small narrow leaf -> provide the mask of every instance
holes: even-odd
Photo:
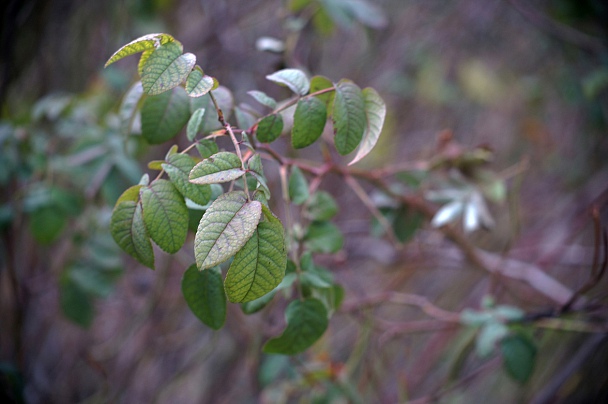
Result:
[[[216,79],[210,76],[204,74],[202,69],[198,66],[194,66],[196,67],[190,73],[187,78],[185,87],[186,91],[190,97],[200,97],[206,94],[210,91],[217,87],[219,84]]]
[[[268,107],[273,110],[277,107],[277,103],[275,99],[269,96],[263,92],[262,91],[253,90],[251,91],[246,92],[251,96],[257,101],[263,105]]]
[[[307,94],[310,88],[310,83],[308,79],[305,74],[301,71],[297,69],[284,69],[271,74],[266,76],[267,79],[281,85],[287,86],[289,88],[295,93],[302,96]]]
[[[377,92],[372,88],[367,87],[362,92],[365,103],[365,111],[367,119],[367,124],[362,141],[355,157],[349,164],[350,165],[354,164],[364,158],[374,147],[381,133],[386,113],[386,106],[383,100]]]
[[[332,114],[335,134],[334,140],[337,151],[342,155],[349,154],[358,146],[362,139],[366,124],[365,105],[364,99],[361,91],[357,85],[347,80],[342,80],[334,87],[336,88]]]
[[[313,252],[324,253],[335,253],[341,249],[344,241],[343,236],[339,229],[333,224],[329,222],[321,221],[323,222],[315,222],[311,223],[306,234],[304,239],[307,247]]]
[[[127,56],[155,48],[161,45],[174,41],[174,39],[171,35],[159,33],[149,34],[136,39],[118,49],[109,59],[104,66],[105,67]]]
[[[293,166],[288,185],[289,191],[289,195],[291,200],[294,204],[299,205],[303,203],[307,200],[309,196],[308,183],[305,177],[299,167]]]
[[[537,350],[532,341],[523,335],[519,334],[504,337],[501,342],[501,348],[503,359],[503,363],[506,371],[513,379],[523,384],[529,380],[533,372]]]
[[[209,185],[202,185],[191,183],[189,180],[189,174],[195,164],[194,160],[190,156],[182,154],[174,154],[169,156],[165,164],[162,164],[162,168],[166,171],[174,185],[183,196],[202,206],[206,205],[209,201],[211,196],[211,189]]]
[[[322,135],[327,119],[327,115],[326,104],[318,98],[314,97],[299,99],[294,116],[294,120],[292,132],[292,146],[296,149],[304,148],[312,144]]]
[[[214,154],[218,153],[219,149],[216,142],[212,140],[208,139],[201,139],[196,145],[197,150],[203,159],[208,158]]]
[[[273,353],[289,355],[294,355],[302,352],[314,344],[323,334],[327,328],[328,324],[327,311],[322,303],[318,299],[311,298],[303,301],[297,300],[290,303],[286,311],[286,316],[287,326],[281,336],[272,339],[267,342],[262,350],[266,353]]]
[[[242,162],[236,154],[229,152],[219,152],[200,162],[191,170],[189,177],[190,182],[197,184],[208,184],[228,182],[237,179],[246,173],[242,168]]]
[[[142,69],[141,79],[143,87],[145,93],[151,95],[157,95],[169,90],[181,84],[188,76],[196,62],[196,57],[190,53],[182,54],[182,45],[175,42],[171,42],[157,48],[147,59]]]
[[[159,95],[146,97],[143,103],[141,111],[142,121],[142,135],[150,144],[160,144],[172,138],[179,133],[188,120],[190,115],[189,108],[189,98],[185,92],[180,86],[172,90]]]
[[[281,282],[284,277],[287,259],[285,246],[284,229],[279,219],[274,216],[267,207],[262,206],[263,217],[252,236],[243,247],[235,256],[226,276],[225,288],[228,299],[232,302],[247,302],[263,296],[271,291]]]
[[[154,255],[150,239],[144,224],[141,205],[138,201],[139,192],[142,187],[140,184],[129,188],[124,192],[118,200],[111,217],[110,224],[110,232],[115,241],[123,250],[145,266],[154,269]]]
[[[123,99],[119,109],[120,127],[121,133],[125,135],[130,135],[132,125],[138,110],[137,108],[142,98],[143,92],[142,83],[138,81],[130,88]]]
[[[166,180],[161,179],[153,182],[148,186],[141,189],[141,199],[143,211],[143,219],[147,230],[151,238],[160,248],[169,253],[176,253],[183,245],[186,239],[188,228],[188,210],[182,196],[171,182]]]
[[[246,193],[239,191],[232,191],[219,196],[206,211],[199,224],[195,238],[194,248],[197,265],[200,270],[208,269],[225,261],[239,251],[251,237],[257,228],[262,212],[262,204],[257,201],[248,201]]]
[[[188,122],[187,127],[187,136],[188,140],[193,141],[197,134],[200,130],[204,113],[205,113],[205,108],[199,108],[192,114]]]
[[[283,120],[281,114],[272,114],[264,117],[258,124],[256,134],[259,141],[263,143],[269,143],[274,141],[280,136],[283,129]]]
[[[224,324],[226,316],[226,298],[224,292],[220,267],[214,267],[204,271],[199,271],[194,263],[186,271],[183,276],[181,284],[182,293],[191,311],[205,324],[215,330],[220,329]]]

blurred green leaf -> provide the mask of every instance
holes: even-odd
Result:
[[[501,346],[504,367],[511,378],[523,384],[529,380],[533,373],[537,350],[533,342],[527,337],[521,334],[513,334],[502,339]]]
[[[241,308],[244,314],[250,315],[255,313],[263,309],[274,297],[276,293],[276,290],[274,290],[254,300],[247,302],[241,304]]]
[[[94,308],[92,298],[75,282],[65,273],[61,276],[59,285],[60,301],[60,305],[65,316],[72,321],[82,327],[87,328],[92,324],[94,317]]]
[[[331,219],[337,214],[339,209],[337,204],[333,197],[328,192],[322,191],[316,191],[311,197],[305,207],[305,214],[307,218],[316,221],[326,221]]]
[[[219,330],[224,324],[226,316],[226,299],[223,286],[221,271],[219,267],[213,267],[200,272],[194,263],[186,271],[183,276],[181,285],[182,293],[191,311],[205,324],[215,330]]]
[[[141,123],[142,135],[150,144],[160,144],[176,136],[188,121],[190,116],[189,107],[189,98],[185,92],[180,86],[159,95],[146,97],[143,103],[141,111]]]
[[[258,140],[263,143],[268,143],[272,142],[278,138],[281,134],[283,129],[283,120],[281,114],[271,114],[264,117],[258,124],[256,135]]]
[[[288,186],[289,190],[289,195],[290,199],[294,204],[299,205],[305,202],[309,197],[308,183],[305,176],[302,172],[299,167],[293,166],[292,168]]]
[[[268,107],[269,108],[274,110],[277,106],[277,103],[275,99],[269,96],[265,93],[261,91],[253,90],[252,91],[248,91],[247,94],[251,96],[257,101],[263,105]]]
[[[325,253],[335,253],[341,249],[344,241],[343,236],[339,229],[333,224],[331,222],[323,221],[311,223],[304,238],[306,247],[309,248],[312,252]]]
[[[292,146],[296,149],[304,148],[312,144],[322,135],[327,119],[327,112],[325,103],[317,97],[307,97],[298,101],[295,113],[292,134]]]

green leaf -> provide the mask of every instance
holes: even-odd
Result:
[[[252,90],[253,91],[248,91],[247,94],[251,96],[257,101],[263,105],[266,106],[271,109],[275,109],[277,107],[277,103],[275,99],[269,96],[263,92],[262,91]]]
[[[127,56],[151,49],[154,49],[159,46],[174,41],[174,39],[171,35],[159,33],[149,34],[136,39],[123,46],[114,53],[105,64],[105,67]]]
[[[269,143],[274,141],[280,136],[283,129],[283,120],[281,114],[271,114],[264,117],[258,124],[256,135],[258,140],[263,143]]]
[[[183,196],[190,199],[194,202],[200,205],[204,205],[209,202],[211,195],[211,189],[209,185],[203,185],[191,183],[189,180],[189,174],[195,164],[194,160],[190,156],[182,154],[174,154],[169,156],[166,163],[162,164],[162,168],[166,171],[174,185]]]
[[[338,251],[342,248],[344,242],[342,233],[340,231],[334,224],[324,221],[311,223],[304,238],[306,245],[312,252],[325,253],[334,253]]]
[[[235,256],[226,275],[225,288],[228,299],[232,302],[247,302],[258,298],[270,292],[281,282],[284,277],[287,259],[283,226],[267,207],[262,206],[263,216],[252,236],[243,247]]]
[[[129,135],[131,131],[131,128],[137,114],[138,109],[137,108],[142,98],[143,90],[141,82],[137,81],[127,92],[123,99],[119,109],[120,129],[122,134]]]
[[[236,154],[229,152],[219,152],[200,162],[191,170],[189,177],[190,182],[197,184],[207,184],[228,182],[237,179],[246,173],[242,168],[242,162]]]
[[[310,93],[314,93],[325,89],[334,88],[333,82],[327,78],[323,76],[312,76],[310,83]],[[325,103],[327,109],[332,109],[330,108],[333,104],[335,93],[334,91],[330,91],[325,93],[314,96],[319,99]]]
[[[117,244],[128,254],[147,267],[154,269],[154,255],[151,243],[144,223],[141,204],[138,202],[141,185],[136,185],[126,190],[119,198],[112,213],[110,224],[110,233]]]
[[[337,151],[342,155],[349,154],[359,145],[366,127],[365,102],[361,91],[357,85],[347,80],[342,80],[334,87],[336,88],[332,114],[335,134],[334,140]]]
[[[150,56],[154,51],[155,49],[153,48],[151,49],[145,50],[142,54],[138,63],[138,74],[141,76],[143,73],[143,69],[146,63]]]
[[[190,99],[191,109],[192,112],[199,108],[204,108],[206,112],[203,117],[203,121],[200,132],[204,133],[208,133],[214,130],[222,128],[221,124],[218,120],[218,115],[215,107],[208,93],[202,96]],[[214,90],[213,94],[218,104],[224,115],[225,120],[229,119],[232,110],[234,106],[234,100],[231,92],[226,87],[220,86]]]
[[[183,47],[176,42],[170,42],[157,48],[148,58],[143,66],[141,78],[142,85],[145,93],[151,95],[158,95],[175,87],[182,83],[188,76],[196,62],[196,57],[190,53],[182,54]]]
[[[199,271],[194,263],[186,271],[183,276],[181,284],[182,292],[187,303],[192,312],[205,324],[215,330],[220,329],[224,324],[226,316],[226,298],[224,292],[221,271],[219,267],[214,267],[204,271]]]
[[[204,74],[202,69],[198,66],[195,67],[188,76],[186,82],[185,89],[187,93],[190,97],[200,97],[206,94],[210,91],[217,87],[219,84],[216,79],[210,76]]]
[[[188,140],[193,141],[196,136],[200,130],[205,110],[204,108],[199,108],[192,114],[188,122],[187,127],[187,136]]]
[[[327,119],[327,112],[325,103],[318,98],[314,97],[299,99],[294,116],[294,120],[292,132],[292,146],[296,149],[304,148],[312,144],[322,135]]]
[[[185,92],[180,86],[172,90],[159,95],[146,97],[143,103],[141,111],[141,123],[142,135],[147,142],[151,144],[160,144],[176,136],[187,122],[190,116],[189,107],[189,98]]]
[[[300,168],[293,165],[288,186],[290,199],[294,204],[299,205],[303,203],[308,199],[309,195],[308,185],[307,181]]]
[[[95,315],[92,299],[82,288],[69,277],[67,273],[61,275],[60,284],[60,304],[64,314],[69,319],[82,327],[87,328],[92,324]]]
[[[362,141],[355,157],[349,164],[350,165],[354,164],[366,156],[374,147],[381,133],[386,113],[386,106],[383,100],[377,92],[372,88],[367,87],[362,92],[365,103],[365,112],[367,119],[367,126],[366,126]]]
[[[248,201],[246,193],[240,191],[232,191],[219,196],[206,211],[199,224],[195,238],[194,248],[197,265],[202,270],[215,266],[225,261],[239,251],[251,237],[256,229],[262,213],[262,204],[257,201]]]
[[[273,353],[289,355],[294,355],[302,352],[308,348],[318,340],[323,334],[327,328],[328,324],[327,312],[323,304],[318,299],[307,299],[303,301],[297,300],[290,303],[286,311],[286,316],[287,326],[281,336],[272,339],[267,342],[262,350],[266,353]]]
[[[53,243],[61,234],[67,223],[67,218],[65,213],[60,210],[54,205],[50,205],[48,206],[44,206],[32,212],[29,218],[29,227],[33,237],[39,243],[45,245]]]
[[[281,85],[286,86],[292,90],[295,93],[302,96],[307,94],[310,88],[310,83],[308,79],[305,74],[301,71],[297,69],[289,69],[281,70],[274,73],[266,76],[266,80],[267,79]]]
[[[250,315],[255,313],[263,309],[274,297],[276,293],[276,289],[265,295],[254,300],[241,304],[241,308],[244,314]]]
[[[208,158],[214,154],[218,153],[219,149],[216,142],[212,140],[208,139],[201,139],[196,145],[197,150],[203,159]]]
[[[167,180],[160,179],[153,182],[148,186],[141,189],[141,197],[144,223],[152,240],[163,250],[169,253],[176,253],[183,245],[186,239],[188,228],[188,211],[184,199],[173,184]]]
[[[328,193],[324,191],[316,191],[313,195],[306,207],[305,213],[308,218],[317,221],[324,221],[329,220],[335,216],[338,212],[338,206],[333,197]]]
[[[503,365],[510,377],[523,384],[527,382],[533,373],[537,350],[531,339],[521,334],[515,334],[503,338],[501,342],[501,348],[503,359]]]

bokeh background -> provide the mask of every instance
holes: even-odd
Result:
[[[385,129],[376,150],[359,165],[366,169],[427,160],[437,153],[438,135],[448,129],[461,148],[486,147],[495,155],[490,167],[507,182],[508,199],[491,207],[497,226],[466,236],[475,244],[507,262],[511,259],[547,273],[574,291],[589,278],[596,246],[591,211],[594,206],[604,227],[608,221],[608,6],[602,0],[386,0],[354,2],[361,12],[336,23],[304,24],[307,15],[291,12],[287,0],[218,1],[196,0],[6,0],[2,5],[0,64],[0,232],[0,396],[3,402],[64,403],[406,402],[605,402],[608,398],[608,340],[606,336],[606,281],[600,282],[590,294],[601,308],[580,318],[587,327],[582,332],[544,329],[535,333],[539,351],[532,379],[523,386],[508,378],[496,360],[478,360],[470,352],[470,336],[460,329],[430,322],[418,308],[388,303],[369,310],[342,310],[335,315],[325,336],[308,354],[295,358],[261,355],[263,341],[282,330],[282,311],[271,309],[246,317],[237,305],[230,305],[226,327],[217,333],[205,327],[189,311],[179,290],[182,273],[193,260],[190,247],[173,257],[161,256],[155,273],[120,254],[103,226],[118,195],[147,171],[145,162],[163,156],[168,146],[137,149],[127,164],[113,159],[119,137],[112,124],[122,96],[135,79],[137,59],[126,59],[103,70],[104,61],[121,45],[147,32],[168,32],[183,43],[207,72],[233,91],[236,103],[253,103],[246,91],[260,89],[280,98],[286,94],[263,77],[286,66],[338,80],[344,77],[378,90],[389,106]],[[478,306],[486,293],[531,312],[551,311],[556,304],[525,283],[479,271],[465,259],[459,248],[425,223],[401,250],[370,234],[370,214],[335,176],[321,184],[337,198],[342,210],[336,222],[347,238],[342,253],[323,260],[346,290],[345,307],[388,290],[420,295],[449,311]],[[255,43],[264,36],[284,41],[286,52],[261,51]],[[276,147],[290,153],[281,139]]]

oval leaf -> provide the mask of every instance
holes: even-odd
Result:
[[[182,247],[186,239],[188,228],[188,210],[182,196],[169,180],[155,180],[151,185],[142,188],[141,193],[141,197],[143,212],[143,219],[147,230],[151,238],[160,248],[169,253],[175,253]]]
[[[191,183],[189,180],[189,174],[195,164],[193,159],[190,156],[181,154],[173,154],[167,158],[166,163],[162,164],[162,167],[167,173],[172,182],[180,193],[185,197],[200,205],[204,206],[209,202],[211,195],[211,187],[208,185],[202,185]]]
[[[143,94],[143,89],[141,84],[138,80],[128,91],[123,99],[119,109],[120,127],[122,134],[126,135],[130,134],[132,125],[137,113],[137,109]]]
[[[286,86],[292,90],[295,93],[299,95],[306,95],[310,88],[310,83],[308,79],[305,74],[301,71],[297,69],[284,69],[271,74],[266,76],[267,79],[281,85]]]
[[[372,88],[367,87],[362,92],[365,103],[365,111],[367,119],[367,125],[360,146],[354,159],[348,164],[350,165],[354,164],[366,156],[374,147],[381,133],[386,114],[386,106],[383,100],[377,92]]]
[[[141,111],[141,120],[142,136],[151,144],[160,144],[174,137],[183,127],[187,122],[190,116],[189,107],[189,98],[185,92],[180,86],[172,90],[159,95],[146,97],[143,103]]]
[[[347,80],[341,80],[335,87],[335,95],[332,114],[335,134],[334,140],[337,151],[342,155],[350,154],[359,144],[363,136],[366,124],[365,105],[362,93],[357,85]]]
[[[503,338],[501,342],[501,349],[505,368],[508,374],[515,380],[521,383],[527,382],[533,373],[536,354],[536,348],[530,339],[520,334],[515,334]]]
[[[196,62],[196,57],[190,53],[182,54],[182,45],[175,42],[171,42],[157,48],[147,59],[143,65],[141,77],[144,92],[150,95],[157,95],[169,90],[181,84],[188,76]]]
[[[306,147],[312,144],[322,135],[327,119],[327,115],[326,104],[318,98],[314,97],[299,99],[294,116],[294,120],[292,132],[292,146],[297,149]]]
[[[269,143],[274,141],[280,136],[283,129],[283,120],[280,114],[272,114],[264,117],[258,124],[256,135],[258,140],[263,143]]]
[[[311,298],[303,301],[297,300],[290,303],[286,311],[286,316],[287,326],[281,336],[272,339],[267,342],[262,350],[266,353],[272,353],[290,355],[294,355],[302,352],[308,348],[318,340],[323,334],[327,328],[328,324],[327,312],[325,306],[317,299]]]
[[[228,182],[238,178],[246,173],[242,168],[242,162],[236,154],[229,152],[219,152],[200,162],[192,169],[189,175],[190,182],[197,184],[208,184]]]
[[[224,324],[226,317],[226,298],[224,292],[221,271],[219,267],[214,267],[204,271],[199,271],[194,263],[187,269],[182,278],[181,287],[183,295],[191,311],[205,324],[215,330],[220,329]]]
[[[105,67],[127,56],[141,52],[149,49],[153,49],[161,45],[174,41],[174,39],[171,35],[159,33],[149,34],[136,39],[118,49],[109,59],[104,66]]]
[[[215,88],[218,84],[216,80],[212,77],[204,74],[202,69],[197,65],[188,76],[186,81],[186,85],[185,87],[186,91],[190,97],[199,97],[204,95]]]
[[[261,216],[262,206],[259,201],[248,201],[245,193],[241,191],[235,191],[226,193],[218,197],[205,212],[199,224],[195,238],[194,249],[198,268],[202,270],[210,268],[225,261],[239,251],[251,237],[255,231]]]
[[[268,208],[262,205],[263,219],[259,223],[254,233],[241,250],[236,254],[227,274],[225,282],[225,288],[228,299],[232,302],[248,302],[263,296],[271,291],[281,282],[284,277],[287,259],[283,226],[278,218],[273,215]]]

